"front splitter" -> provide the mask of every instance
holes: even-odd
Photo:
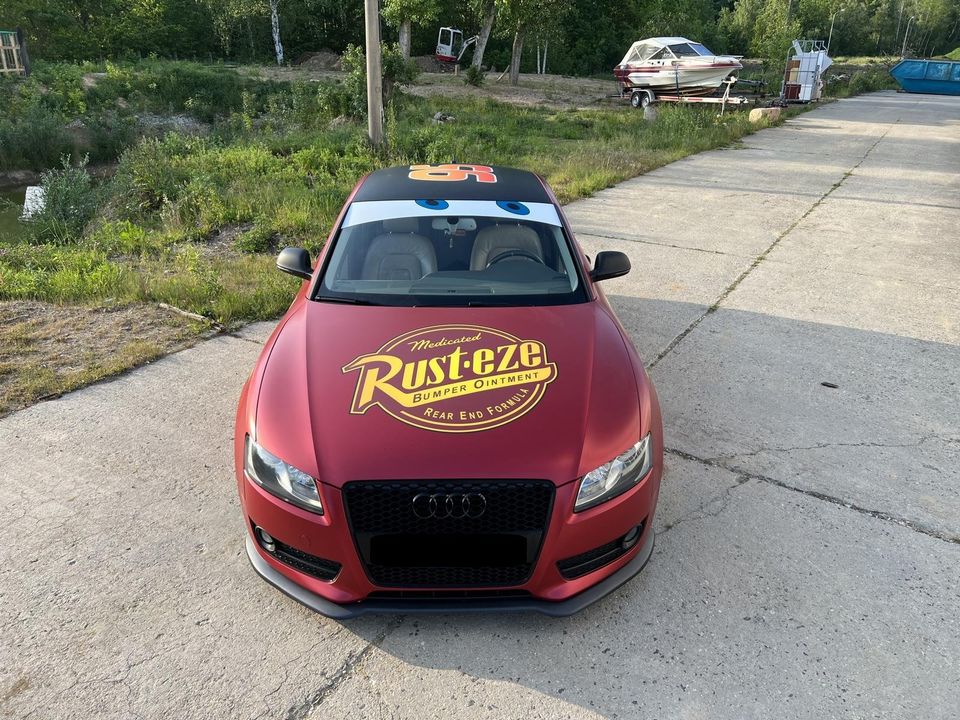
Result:
[[[288,596],[320,614],[337,619],[348,619],[370,614],[453,613],[482,612],[495,613],[535,612],[554,617],[563,617],[573,615],[617,589],[642,570],[648,561],[654,548],[655,535],[651,527],[643,546],[635,557],[618,571],[584,591],[563,601],[548,601],[531,598],[478,599],[474,600],[367,600],[345,605],[334,603],[298,585],[275,569],[261,557],[249,535],[246,539],[247,556],[254,569],[263,579]]]

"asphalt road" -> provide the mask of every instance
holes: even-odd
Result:
[[[569,215],[589,253],[617,248],[631,255],[634,271],[606,287],[659,388],[669,451],[657,522],[658,544],[647,570],[620,591],[572,619],[553,620],[536,616],[373,617],[342,624],[312,614],[260,581],[247,565],[230,456],[235,401],[269,326],[251,326],[238,337],[221,337],[118,378],[0,419],[0,716],[18,718],[614,718],[956,718],[960,699],[960,99],[884,93],[834,103],[746,139],[742,146],[688,158],[570,206]]]

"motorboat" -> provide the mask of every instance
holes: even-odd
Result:
[[[743,68],[739,56],[717,55],[702,44],[682,37],[655,37],[635,42],[614,71],[622,93],[626,93],[635,88],[648,88],[660,91],[674,91],[681,94],[703,94],[715,91],[731,75]]]

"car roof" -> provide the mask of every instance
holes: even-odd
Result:
[[[393,200],[424,200],[431,199],[454,200],[478,200],[532,202],[552,202],[539,176],[529,171],[505,167],[450,163],[450,164],[402,166],[375,171],[366,177],[354,196],[354,202]],[[417,175],[424,176],[427,172],[434,178],[449,178],[444,180],[432,179],[417,179]]]

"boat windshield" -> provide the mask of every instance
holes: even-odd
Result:
[[[714,54],[701,44],[697,43],[679,43],[669,46],[670,50],[678,57],[688,57],[711,56]]]
[[[538,306],[585,302],[586,296],[573,256],[573,251],[554,205],[547,203],[421,200],[405,201],[354,202],[348,210],[315,294],[315,300],[371,305],[424,306]]]
[[[640,42],[634,44],[623,59],[621,64],[626,64],[644,61],[648,59],[662,47],[658,45],[650,43]]]

